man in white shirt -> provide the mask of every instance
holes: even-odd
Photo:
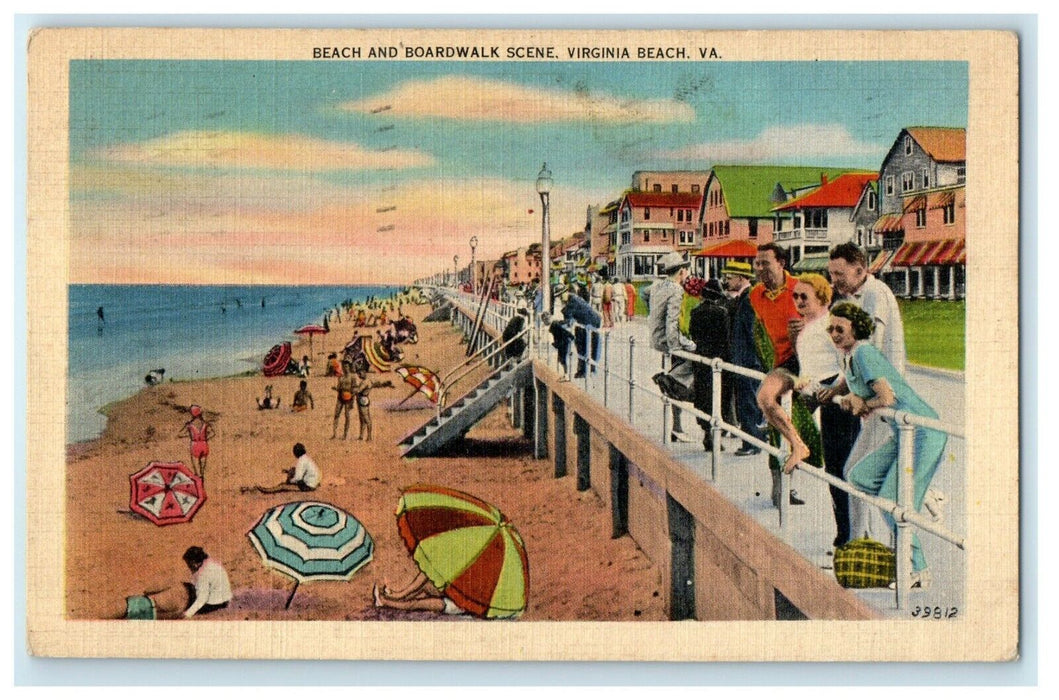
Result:
[[[183,554],[183,559],[192,573],[192,581],[189,585],[189,597],[193,595],[189,606],[183,614],[186,619],[198,614],[204,614],[228,607],[232,594],[230,583],[226,572],[222,565],[210,558],[201,547],[192,546]]]
[[[258,485],[253,487],[241,487],[241,492],[246,493],[253,491],[269,494],[287,491],[315,491],[321,483],[321,473],[319,468],[316,464],[307,454],[306,449],[302,443],[296,443],[293,447],[293,454],[297,460],[291,468],[282,471],[288,476],[284,482],[271,487]]]
[[[829,255],[828,270],[835,293],[833,303],[854,302],[870,315],[876,326],[870,341],[903,376],[905,372],[906,356],[903,324],[897,300],[888,286],[867,271],[867,259],[862,250],[853,243],[844,243],[833,248]],[[891,430],[879,416],[871,415],[862,421],[859,433],[851,444],[845,464],[845,473],[862,458],[886,442],[891,436]],[[877,515],[878,511],[857,498],[850,498],[851,539],[867,536],[879,539],[875,534],[889,532]]]

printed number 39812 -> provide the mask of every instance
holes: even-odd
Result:
[[[958,613],[958,607],[926,606],[916,606],[910,611],[913,618],[938,620],[943,619],[951,619],[956,617]]]

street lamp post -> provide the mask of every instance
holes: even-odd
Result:
[[[478,244],[478,240],[476,236],[472,236],[469,242],[471,251],[470,274],[470,284],[471,282],[472,293],[477,293],[475,262],[475,250]]]
[[[541,260],[541,276],[542,310],[544,314],[551,314],[552,306],[550,283],[550,232],[549,209],[549,196],[552,183],[552,174],[545,162],[536,179],[536,188],[542,203],[542,237]]]
[[[458,268],[458,263],[459,259],[458,255],[453,256],[454,271],[453,282],[454,282],[453,287],[459,287]]]

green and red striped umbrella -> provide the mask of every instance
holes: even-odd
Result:
[[[414,560],[422,571],[443,594],[467,612],[482,618],[514,618],[526,609],[528,584],[528,560],[521,536],[496,507],[469,494],[445,487],[419,484],[405,488],[396,512],[398,530]]]

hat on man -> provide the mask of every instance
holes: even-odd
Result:
[[[684,259],[682,255],[675,250],[661,257],[658,262],[658,269],[661,274],[668,275],[672,274],[682,267],[690,266],[690,261]]]
[[[743,262],[729,261],[722,270],[722,275],[738,275],[750,279],[754,277],[750,263]]]

